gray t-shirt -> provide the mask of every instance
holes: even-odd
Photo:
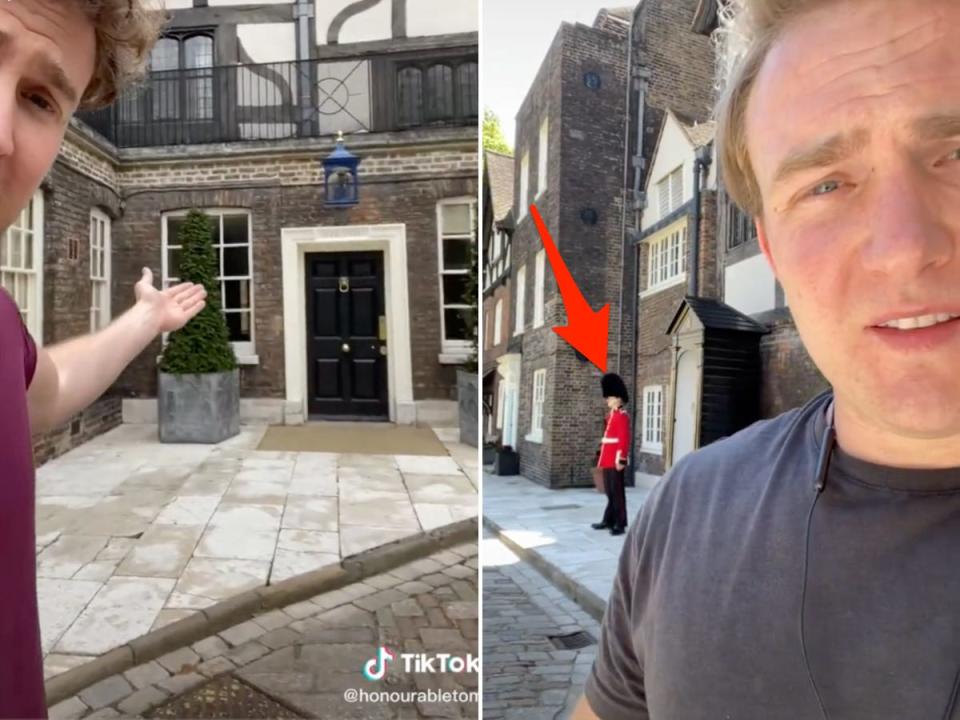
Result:
[[[597,659],[586,685],[586,698],[601,720],[818,719],[822,717],[804,665],[799,629],[806,530],[830,393],[825,393],[803,407],[759,423],[682,459],[654,489],[628,533],[604,620]],[[856,459],[835,448],[826,485],[812,516],[804,632],[810,666],[830,720],[927,719],[960,718],[957,700],[960,663],[960,469],[912,470],[884,467]]]

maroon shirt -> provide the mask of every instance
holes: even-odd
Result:
[[[36,368],[37,354],[35,344],[24,326],[17,307],[8,294],[0,288],[0,439],[0,579],[0,718],[46,718],[36,581],[35,536],[35,479],[26,392]]]

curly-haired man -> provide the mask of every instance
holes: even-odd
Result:
[[[782,285],[805,348],[833,388],[801,408],[761,423],[685,457],[654,490],[626,538],[586,696],[575,717],[609,720],[806,719],[960,718],[960,575],[957,571],[960,522],[960,4],[954,0],[739,0],[746,52],[720,102],[717,142],[725,183],[732,196],[756,218],[760,247]]]
[[[136,304],[102,331],[39,350],[22,323],[18,308],[4,290],[0,294],[0,579],[0,718],[46,718],[35,576],[34,475],[30,433],[58,426],[91,403],[109,387],[126,365],[160,333],[180,328],[202,309],[206,298],[202,287],[185,284],[162,291],[155,289],[148,269],[136,286]],[[78,107],[95,107],[112,101],[140,72],[159,31],[164,16],[137,0],[9,0],[0,3],[0,228],[7,228],[32,196],[56,157],[69,120]]]

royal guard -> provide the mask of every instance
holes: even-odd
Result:
[[[609,529],[612,535],[622,535],[627,525],[627,518],[624,475],[628,460],[630,444],[630,428],[629,417],[624,407],[630,400],[625,384],[619,375],[611,373],[603,376],[601,383],[602,393],[610,410],[601,444],[598,466],[602,471],[607,502],[602,521],[591,526],[596,530]]]

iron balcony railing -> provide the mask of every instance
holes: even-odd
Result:
[[[388,55],[353,58],[223,66],[151,72],[141,85],[125,93],[111,107],[77,114],[82,121],[120,148],[316,137],[343,133],[376,132],[439,126],[476,125],[478,116],[477,54],[475,49],[426,54]]]

